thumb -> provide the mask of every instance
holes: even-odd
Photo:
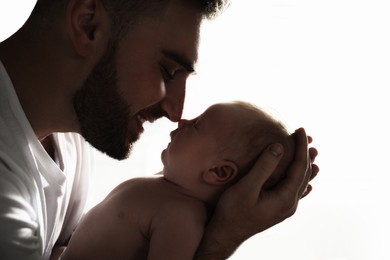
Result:
[[[238,182],[237,187],[246,193],[252,198],[258,197],[263,185],[276,169],[283,154],[284,150],[282,145],[278,143],[274,143],[269,146],[263,151],[250,171]]]

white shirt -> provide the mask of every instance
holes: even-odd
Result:
[[[36,259],[49,259],[53,247],[56,242],[63,243],[68,239],[82,215],[85,207],[91,168],[92,151],[90,147],[80,135],[73,133],[57,133],[52,135],[56,153],[56,162],[49,156],[37,138],[20,104],[11,81],[4,67],[0,61],[0,259],[21,259],[25,260]]]

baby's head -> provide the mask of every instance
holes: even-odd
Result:
[[[266,183],[264,188],[270,188],[282,179],[287,168],[293,159],[294,151],[294,140],[283,124],[260,109],[249,103],[241,101],[237,101],[229,103],[215,104],[217,110],[220,105],[220,109],[224,109],[225,113],[229,113],[229,117],[224,123],[224,127],[219,136],[219,153],[226,160],[234,162],[237,168],[237,175],[232,183],[238,180],[251,169],[261,153],[272,143],[276,142],[282,144],[284,148],[284,154],[281,161],[276,170]]]
[[[163,171],[164,177],[177,185],[195,193],[204,200],[212,197],[214,201],[223,190],[237,181],[251,169],[260,154],[272,143],[277,142],[283,144],[285,152],[280,164],[275,172],[266,183],[265,188],[269,188],[281,180],[286,169],[292,159],[294,151],[294,144],[293,139],[282,124],[261,110],[246,102],[237,101],[228,103],[219,103],[211,106],[201,115],[191,120],[181,120],[177,129],[171,132],[171,141],[162,153]]]

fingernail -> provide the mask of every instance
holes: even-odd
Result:
[[[283,149],[282,145],[281,145],[277,143],[273,144],[271,144],[269,148],[270,152],[276,157],[280,156],[282,154],[283,150]]]

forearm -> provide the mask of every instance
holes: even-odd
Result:
[[[235,243],[230,244],[232,245],[228,245],[225,243],[223,244],[212,236],[208,236],[206,235],[202,241],[198,249],[194,258],[196,260],[222,260],[229,258],[235,251],[238,247],[239,245]]]
[[[230,257],[236,250],[240,245],[243,241],[237,241],[228,238],[227,234],[230,233],[228,227],[221,227],[221,222],[217,223],[214,217],[208,224],[195,256],[194,259],[197,260],[217,260],[226,259]]]

